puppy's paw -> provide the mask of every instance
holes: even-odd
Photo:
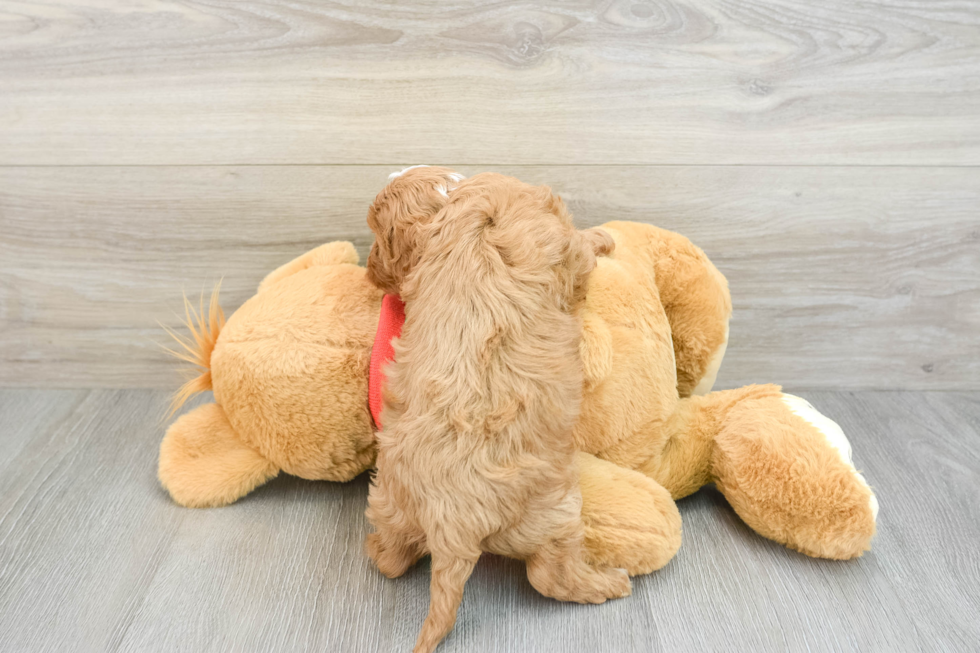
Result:
[[[630,595],[632,590],[631,582],[626,571],[622,569],[605,568],[593,570],[578,596],[572,600],[582,603],[602,604],[609,599],[623,598]]]
[[[615,242],[609,233],[599,228],[590,228],[581,232],[586,241],[591,245],[593,253],[597,256],[602,256],[610,254],[615,250]]]
[[[365,540],[365,549],[368,556],[373,560],[379,571],[387,577],[393,579],[402,576],[416,561],[418,557],[411,547],[386,542],[378,533],[368,534]]]
[[[369,558],[376,563],[381,554],[381,543],[379,534],[375,533],[371,533],[365,536],[365,544],[364,549]]]
[[[604,570],[610,579],[610,586],[612,593],[607,597],[612,599],[617,598],[623,598],[631,595],[632,589],[631,581],[627,572],[625,569],[615,568],[617,569],[608,569]]]

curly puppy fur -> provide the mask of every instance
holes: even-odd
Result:
[[[421,251],[416,244],[419,228],[431,222],[448,202],[448,195],[465,177],[445,167],[414,166],[399,173],[393,173],[388,184],[377,196],[368,211],[367,224],[377,236],[367,259],[367,279],[390,295],[399,293],[398,283],[418,261]]]
[[[546,187],[534,187],[497,174],[482,174],[460,182],[445,198],[440,190],[450,171],[419,167],[398,177],[379,195],[368,216],[377,239],[368,262],[368,276],[388,292],[399,292],[406,304],[406,320],[388,369],[382,432],[378,434],[377,471],[370,490],[367,516],[377,531],[367,537],[367,551],[383,573],[396,578],[428,551],[432,560],[430,608],[414,651],[431,652],[453,627],[465,584],[483,550],[525,560],[529,581],[540,593],[562,600],[595,603],[630,594],[630,581],[623,570],[593,568],[585,562],[580,493],[571,432],[578,415],[583,382],[579,353],[580,317],[587,279],[599,256],[614,249],[612,238],[601,230],[576,231],[562,202]]]

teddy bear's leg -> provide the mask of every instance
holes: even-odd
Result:
[[[345,263],[355,265],[359,262],[359,257],[352,243],[344,241],[337,241],[322,245],[284,264],[267,275],[259,285],[258,292],[262,292],[279,281],[301,271],[315,266],[334,265]]]
[[[810,556],[840,559],[854,558],[866,551],[875,532],[877,501],[867,483],[850,462],[850,446],[839,427],[803,400],[781,392],[777,385],[745,387],[682,400],[668,426],[671,435],[662,453],[643,464],[640,469],[660,481],[678,499],[713,481],[742,519],[758,533]]]
[[[183,415],[169,427],[161,444],[158,474],[159,480],[177,503],[187,507],[217,507],[232,503],[277,475],[280,469],[242,441],[232,428],[222,408],[213,402],[199,407]]]
[[[713,468],[717,486],[743,520],[760,534],[808,555],[836,559],[854,558],[870,548],[870,542],[875,533],[878,503],[868,484],[851,462],[849,443],[838,425],[798,397],[779,393],[734,406],[716,440]]]
[[[578,453],[582,501],[582,513],[588,562],[597,567],[625,568],[630,575],[646,574],[663,567],[677,552],[681,543],[681,517],[668,491],[647,476],[584,453]]]

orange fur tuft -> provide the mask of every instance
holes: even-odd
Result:
[[[192,337],[184,337],[168,327],[163,327],[167,332],[184,350],[164,348],[171,355],[198,368],[192,371],[193,376],[182,385],[172,398],[168,417],[172,416],[195,394],[212,389],[212,383],[210,367],[211,357],[217,339],[225,323],[225,317],[219,303],[220,281],[212,293],[207,312],[205,313],[202,293],[197,311],[184,295],[185,323]]]

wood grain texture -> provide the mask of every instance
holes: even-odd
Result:
[[[0,449],[0,511],[0,651],[408,651],[424,617],[428,599],[428,565],[424,561],[399,580],[385,580],[362,554],[366,477],[347,484],[316,483],[283,476],[231,507],[193,511],[174,506],[153,477],[166,396],[160,391],[99,391],[1,390],[0,395]],[[817,408],[839,422],[852,441],[857,464],[875,488],[882,506],[872,551],[856,561],[839,562],[809,559],[761,538],[740,522],[717,491],[706,489],[680,503],[685,541],[677,557],[659,573],[634,579],[634,596],[597,607],[562,604],[536,595],[518,562],[485,555],[468,585],[457,625],[440,652],[816,651],[968,651],[980,637],[980,551],[980,398],[976,393],[822,392],[805,395]]]
[[[494,167],[534,183],[547,183],[563,195],[581,226],[617,219],[644,221],[683,233],[704,249],[730,281],[734,304],[730,344],[718,386],[763,382],[826,388],[980,388],[980,168],[918,168],[539,166]],[[265,273],[326,240],[350,239],[364,256],[372,238],[365,224],[366,206],[384,183],[390,167],[336,166],[0,168],[0,385],[139,387],[174,388],[178,380],[174,365],[155,343],[167,340],[158,323],[177,326],[183,290],[194,297],[223,277],[223,305],[229,312],[250,296]],[[459,166],[467,175],[484,169]]]
[[[265,164],[447,161],[480,165],[529,164],[836,164],[979,165],[980,153],[980,5],[967,1],[645,0],[518,2],[330,3],[314,0],[274,3],[243,0],[112,2],[77,0],[36,3],[0,1],[0,164]]]

